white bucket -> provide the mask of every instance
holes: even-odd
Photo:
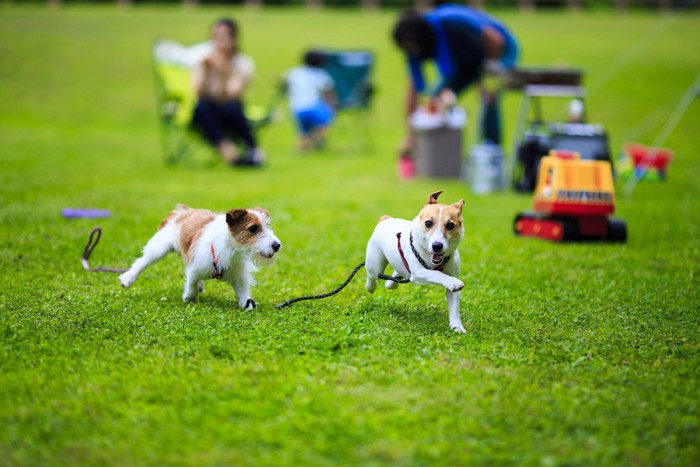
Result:
[[[467,169],[467,179],[473,193],[478,194],[483,194],[502,190],[504,186],[504,158],[503,153],[499,145],[489,144],[472,145],[469,157],[469,163]]]

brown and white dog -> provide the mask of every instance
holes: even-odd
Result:
[[[393,278],[408,278],[413,284],[436,284],[445,287],[449,313],[449,325],[452,330],[462,333],[466,332],[462,324],[459,309],[460,291],[465,285],[459,278],[460,266],[460,258],[457,247],[463,236],[464,231],[462,215],[464,199],[450,205],[440,204],[436,200],[443,191],[439,191],[430,195],[425,206],[412,221],[382,216],[367,244],[365,267],[367,272],[366,289],[373,294],[380,276],[389,264],[394,268]],[[394,289],[399,284],[388,280],[385,285],[387,289]]]
[[[203,279],[223,279],[232,286],[238,298],[238,305],[244,309],[253,309],[256,305],[250,294],[250,287],[254,285],[253,274],[257,269],[257,264],[271,263],[274,255],[280,250],[281,244],[270,227],[270,217],[268,212],[262,208],[242,209],[233,209],[224,214],[217,214],[205,209],[195,209],[179,204],[161,224],[158,231],[148,242],[144,248],[142,256],[135,261],[129,270],[118,276],[123,287],[130,287],[145,268],[161,259],[170,252],[174,251],[181,255],[185,264],[186,274],[183,296],[183,301],[196,301],[198,292],[203,291]]]

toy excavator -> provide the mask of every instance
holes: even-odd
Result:
[[[624,221],[609,217],[614,211],[614,200],[615,196],[611,165],[609,161],[582,160],[577,152],[552,150],[549,154],[541,159],[538,173],[533,205],[534,212],[520,213],[515,217],[513,229],[516,235],[541,238],[553,241],[580,241],[597,240],[615,242],[625,242],[627,237],[627,229]]]

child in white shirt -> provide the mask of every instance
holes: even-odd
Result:
[[[304,65],[291,70],[286,76],[286,86],[290,109],[294,118],[299,136],[299,144],[300,150],[305,151],[312,148],[320,148],[324,144],[328,129],[334,118],[335,114],[334,108],[337,101],[332,78],[323,68],[323,55],[314,51],[309,51],[304,56]]]

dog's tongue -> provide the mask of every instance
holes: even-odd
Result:
[[[442,263],[444,254],[434,253],[432,253],[431,256],[431,261],[435,264],[437,265]]]

